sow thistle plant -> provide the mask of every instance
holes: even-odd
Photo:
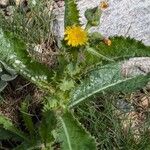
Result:
[[[112,94],[118,92],[130,92],[146,85],[150,78],[149,74],[143,75],[134,75],[130,77],[124,77],[121,72],[122,61],[134,57],[150,57],[150,47],[146,47],[142,43],[129,38],[117,37],[113,37],[109,39],[104,38],[99,32],[89,33],[89,29],[100,24],[101,8],[108,8],[104,4],[91,9],[86,9],[85,16],[87,20],[87,25],[83,28],[79,20],[79,13],[76,2],[73,0],[65,0],[65,29],[64,38],[62,41],[62,45],[59,52],[57,66],[52,69],[36,61],[29,56],[26,48],[26,44],[12,33],[8,32],[1,27],[0,32],[0,60],[5,62],[9,66],[13,68],[17,72],[35,84],[44,91],[47,92],[43,102],[44,106],[42,109],[43,111],[43,118],[40,124],[34,125],[32,118],[27,115],[28,111],[27,106],[22,105],[22,109],[26,112],[23,116],[25,124],[30,134],[25,133],[19,129],[9,120],[2,115],[0,117],[0,122],[1,126],[0,129],[3,129],[4,133],[1,137],[1,139],[9,139],[8,134],[15,141],[20,141],[21,144],[14,149],[24,150],[31,149],[54,149],[54,143],[59,143],[60,149],[65,150],[93,150],[97,149],[96,141],[77,119],[74,115],[74,108],[82,103],[92,99],[92,97],[102,93],[103,92],[107,93],[108,92]],[[36,126],[36,130],[38,130],[35,135],[34,126]]]

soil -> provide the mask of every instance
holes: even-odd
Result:
[[[13,81],[8,83],[10,84],[6,87],[6,88],[1,94],[3,98],[3,100],[1,100],[0,107],[0,114],[2,114],[7,117],[11,119],[15,124],[18,124],[19,122],[19,109],[22,102],[22,101],[26,100],[27,96],[30,96],[31,101],[30,106],[32,109],[32,111],[36,110],[36,107],[37,109],[40,104],[41,106],[41,100],[44,94],[43,92],[39,90],[36,86],[31,83],[23,78],[19,76]]]
[[[123,129],[125,132],[126,133],[130,130],[134,136],[135,140],[138,142],[141,137],[140,136],[143,132],[144,134],[145,126],[147,123],[149,117],[150,109],[150,91],[146,89],[142,89],[144,90],[137,91],[129,95],[125,98],[126,97],[122,98],[127,100],[126,101],[133,107],[129,107],[132,109],[127,108],[130,106],[126,106],[123,112],[121,109],[117,109],[115,112],[119,117],[121,121],[123,128]]]
[[[30,96],[32,100],[30,104],[31,105],[30,107],[32,111],[37,111],[37,109],[41,104],[41,100],[44,94],[43,92],[34,85],[22,77],[20,76],[19,76],[13,81],[8,83],[10,84],[6,87],[6,88],[1,94],[3,98],[3,99],[0,104],[0,113],[4,114],[7,117],[11,119],[14,123],[18,124],[19,120],[19,110],[21,103],[21,102],[25,100],[27,96]],[[51,38],[38,44],[37,45],[33,44],[32,51],[29,50],[31,49],[28,49],[31,56],[38,61],[46,65],[50,68],[53,68],[57,63],[57,47],[54,39],[52,38]],[[3,0],[5,1],[0,2],[0,6],[3,4],[3,7],[0,7],[0,10],[6,15],[5,13],[10,4],[11,5],[8,1],[9,0]],[[21,1],[26,3],[25,7],[27,7],[27,0],[25,0]],[[9,15],[6,16],[9,17],[13,14]],[[37,50],[33,50],[33,47],[36,49]],[[4,6],[5,3],[5,8]]]

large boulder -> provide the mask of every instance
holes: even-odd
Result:
[[[118,35],[129,36],[138,40],[142,41],[145,45],[149,45],[150,47],[150,0],[111,0],[108,2],[109,6],[109,7],[102,12],[101,22],[99,26],[91,29],[91,33],[93,31],[97,31],[101,33],[106,37]],[[128,61],[127,61],[123,64],[122,71],[123,75],[128,76],[136,74],[140,74],[149,73],[150,71],[150,57],[146,57],[148,58],[132,58]],[[59,39],[63,38],[64,32],[64,2],[61,0],[55,4],[55,8],[54,12],[56,16],[55,24],[54,28],[55,34]],[[86,23],[86,20],[84,16],[84,13],[87,8],[91,8],[99,5],[101,1],[105,1],[103,0],[78,0],[78,9],[80,10],[80,14],[81,18],[80,19],[83,25],[87,24]],[[142,73],[141,70],[145,70]]]
[[[150,0],[111,0],[108,2],[109,6],[106,10],[103,11],[101,19],[101,22],[99,26],[92,29],[92,31],[97,31],[102,33],[105,37],[117,35],[129,36],[138,40],[142,40],[143,44],[150,45]],[[64,29],[64,3],[63,1],[59,1],[55,6],[55,11],[54,11],[56,16],[55,27],[55,34],[58,38],[62,38],[63,37]],[[87,8],[91,8],[96,6],[99,5],[102,0],[78,0],[78,8],[80,11],[81,21],[84,25],[86,24],[86,20],[84,16],[84,13]]]

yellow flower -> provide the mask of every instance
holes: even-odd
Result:
[[[86,44],[88,40],[88,36],[86,31],[79,26],[75,26],[75,25],[71,27],[70,26],[66,28],[65,33],[65,40],[66,40],[68,45],[74,47],[81,46]]]

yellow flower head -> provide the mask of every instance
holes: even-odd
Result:
[[[71,27],[70,26],[66,28],[65,33],[65,40],[66,40],[68,45],[74,47],[81,46],[86,44],[88,40],[88,36],[86,31],[79,26],[75,26],[75,25]]]

